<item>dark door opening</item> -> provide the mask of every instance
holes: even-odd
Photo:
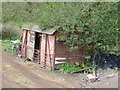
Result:
[[[40,33],[36,32],[35,35],[35,49],[38,49],[39,51],[40,47]]]
[[[40,33],[36,32],[35,35],[35,42],[34,51],[35,49],[34,53],[35,51],[34,56],[34,60],[39,60],[40,59],[39,55],[40,57],[40,47],[41,35]]]

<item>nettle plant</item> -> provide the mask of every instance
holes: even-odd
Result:
[[[38,24],[42,29],[51,28],[56,26],[60,26],[59,27],[58,31],[60,31],[62,36],[61,39],[65,41],[70,47],[71,45],[71,49],[74,49],[79,47],[83,48],[88,45],[94,47],[94,49],[105,46],[113,45],[117,45],[115,44],[119,43],[118,36],[120,34],[120,30],[118,26],[118,18],[119,14],[118,9],[119,2],[58,2],[48,2],[42,3],[28,2],[16,3],[12,3],[4,2],[3,5],[3,22],[13,21],[18,23],[21,22],[32,22]]]

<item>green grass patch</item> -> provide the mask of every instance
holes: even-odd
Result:
[[[20,40],[20,36],[15,35],[13,36],[8,39],[6,39],[0,40],[1,45],[2,43],[1,47],[2,45],[2,50],[5,51],[15,54],[17,52],[14,50],[12,50],[12,46],[15,45],[15,44],[10,41],[13,40]],[[16,45],[17,45],[17,44],[16,43]]]
[[[80,72],[78,71],[83,72],[88,72],[86,73],[91,72],[92,72],[92,69],[96,66],[92,66],[94,65],[90,62],[88,62],[84,64],[83,63],[79,65],[77,64],[79,63],[67,63],[60,65],[60,68],[59,68],[61,72],[67,73],[78,72],[76,71]]]
[[[12,50],[12,46],[15,44],[11,43],[11,41],[9,40],[2,40],[0,41],[2,44],[2,51],[6,51],[10,53],[15,54],[16,52],[16,50]]]
[[[110,52],[111,54],[120,55],[120,52]]]
[[[72,73],[70,72],[76,71],[82,69],[80,67],[76,67],[76,65],[75,64],[65,63],[66,64],[62,64],[60,67],[60,70],[63,72],[68,73]]]
[[[10,40],[1,40],[2,45],[2,49],[5,50],[5,49],[10,50],[11,50],[12,45],[13,45]]]

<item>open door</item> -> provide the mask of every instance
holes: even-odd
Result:
[[[34,52],[35,38],[35,32],[33,31],[28,31],[27,38],[27,43],[26,54],[27,58],[31,59],[32,60],[33,60]]]
[[[41,41],[41,33],[36,32],[35,35],[35,39],[34,52],[34,59],[35,61],[39,61],[40,57],[40,53]]]
[[[26,50],[27,42],[27,38],[28,30],[23,30],[23,32],[22,42],[21,49],[21,54],[22,56],[26,56]]]

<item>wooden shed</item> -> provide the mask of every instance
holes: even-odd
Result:
[[[66,62],[73,63],[79,61],[77,62],[81,62],[82,58],[82,50],[78,49],[71,52],[68,50],[69,48],[70,47],[65,44],[64,45],[64,41],[60,41],[59,39],[60,37],[59,32],[55,31],[57,30],[57,27],[51,29],[43,30],[40,29],[39,26],[35,25],[33,26],[32,26],[28,28],[29,27],[24,27],[23,29],[23,33],[21,49],[21,55],[26,57],[32,60],[36,60],[39,64],[41,68],[42,67],[52,70],[54,70],[56,66],[62,64]]]

